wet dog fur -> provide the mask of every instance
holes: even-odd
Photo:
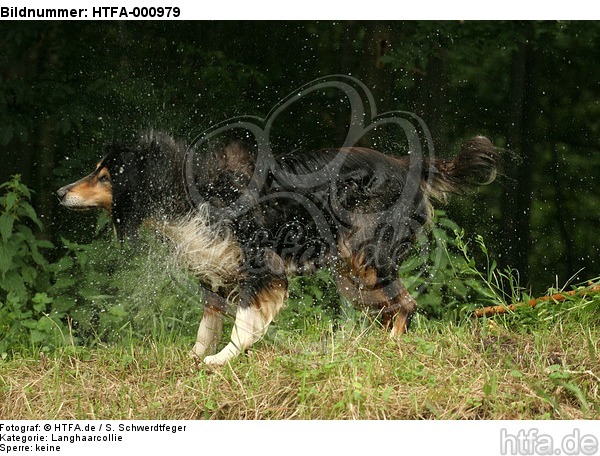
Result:
[[[144,134],[134,145],[115,143],[108,146],[104,157],[91,174],[56,191],[62,205],[71,209],[102,208],[110,213],[119,239],[134,239],[142,223],[149,223],[170,241],[179,259],[198,279],[204,291],[204,311],[192,355],[210,365],[224,365],[261,338],[287,298],[287,274],[307,272],[321,267],[332,268],[340,294],[356,304],[374,310],[394,337],[405,333],[417,305],[398,277],[399,266],[406,257],[416,236],[431,217],[431,198],[444,201],[448,195],[491,182],[496,174],[497,152],[487,137],[476,137],[466,142],[454,159],[398,158],[370,149],[357,147],[277,154],[266,160],[252,147],[236,141],[208,150],[195,150],[163,133]],[[218,353],[224,314],[234,308],[235,320],[230,342]]]

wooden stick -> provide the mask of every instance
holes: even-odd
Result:
[[[485,307],[474,310],[473,315],[474,318],[489,316],[506,313],[510,311],[514,311],[518,308],[528,306],[533,308],[540,302],[553,300],[554,301],[562,301],[567,299],[572,296],[588,296],[586,295],[600,292],[600,285],[596,285],[582,290],[575,290],[532,299],[526,302],[521,302],[503,306],[502,305]]]

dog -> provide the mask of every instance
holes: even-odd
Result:
[[[357,305],[375,311],[393,338],[406,332],[417,305],[398,277],[399,266],[409,253],[416,236],[430,220],[432,212],[431,200],[445,201],[448,195],[493,182],[499,160],[497,150],[487,138],[480,136],[467,140],[454,159],[391,156],[369,148],[349,147],[300,152],[264,154],[254,146],[236,140],[201,151],[163,133],[146,133],[134,144],[114,143],[107,146],[104,157],[91,174],[58,190],[57,195],[62,205],[70,209],[100,208],[109,212],[119,240],[135,239],[141,226],[146,223],[167,239],[181,261],[198,279],[203,292],[204,309],[192,355],[211,367],[226,364],[260,339],[285,303],[288,292],[288,275],[308,272],[323,267],[332,268],[339,293]],[[235,320],[229,343],[218,352],[224,313],[235,311]]]

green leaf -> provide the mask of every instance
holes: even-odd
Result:
[[[52,265],[54,270],[58,272],[59,271],[64,271],[70,269],[73,265],[74,264],[74,260],[69,256],[65,256],[61,258],[58,261]]]
[[[127,312],[122,308],[123,307],[119,305],[117,306],[113,306],[109,308],[109,314],[116,317],[123,317],[127,315]]]
[[[62,291],[69,288],[77,283],[78,282],[74,279],[70,277],[61,277],[61,278],[57,280],[55,284],[52,286],[52,290],[56,292]]]
[[[26,267],[21,269],[21,275],[22,277],[24,282],[30,285],[34,283],[38,274],[37,270],[34,268],[30,267],[28,268]]]
[[[43,227],[43,226],[36,213],[32,206],[28,203],[26,202],[22,202],[20,206],[22,210],[28,218],[36,224],[41,231]]]
[[[4,275],[4,274],[8,272],[11,267],[14,253],[14,246],[3,241],[3,245],[0,246],[0,274]]]
[[[32,199],[31,198],[31,192],[29,188],[24,184],[21,181],[21,175],[14,175],[13,177],[14,191],[21,196],[23,196],[28,200]]]
[[[76,306],[77,302],[75,299],[62,297],[57,299],[59,300],[54,300],[52,306],[53,312],[60,313],[58,314],[64,313],[69,311]]]
[[[38,250],[34,243],[32,246],[30,243],[30,253],[31,257],[35,262],[37,265],[42,266],[46,266],[47,262],[45,258],[41,254]]]
[[[524,375],[523,374],[521,371],[514,369],[509,372],[509,373],[512,377],[517,378],[523,378]]]
[[[19,196],[14,192],[10,192],[5,195],[3,199],[4,199],[3,203],[5,207],[5,212],[10,213],[14,208],[17,204],[19,200]]]
[[[43,332],[33,329],[31,332],[31,341],[35,344],[46,341],[48,337],[48,335],[44,332]]]
[[[48,240],[42,239],[41,239],[37,241],[37,244],[38,248],[45,248],[50,249],[54,248],[54,246],[52,242]]]
[[[555,380],[567,380],[571,377],[570,373],[564,371],[561,365],[552,365],[548,367],[549,374],[548,375],[550,379]]]
[[[17,271],[13,270],[9,270],[4,276],[5,277],[0,277],[0,289],[3,289],[14,294],[19,300],[26,301],[29,294],[26,287],[22,277]]]
[[[383,391],[382,395],[382,399],[384,403],[385,402],[388,401],[390,397],[394,390],[394,387],[390,386],[389,386]]]
[[[34,310],[39,313],[46,311],[46,308],[48,304],[52,303],[52,299],[45,293],[36,293],[34,297],[32,299]]]
[[[2,236],[2,240],[6,242],[10,236],[12,232],[14,221],[13,217],[5,213],[0,216],[0,235]]]

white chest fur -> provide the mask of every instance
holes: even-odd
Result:
[[[198,212],[178,222],[171,222],[156,228],[172,241],[175,248],[176,258],[180,264],[192,272],[205,285],[215,291],[222,287],[230,286],[239,280],[239,274],[240,266],[243,260],[241,249],[229,229],[225,227],[211,225],[208,216],[208,208],[200,207]]]

